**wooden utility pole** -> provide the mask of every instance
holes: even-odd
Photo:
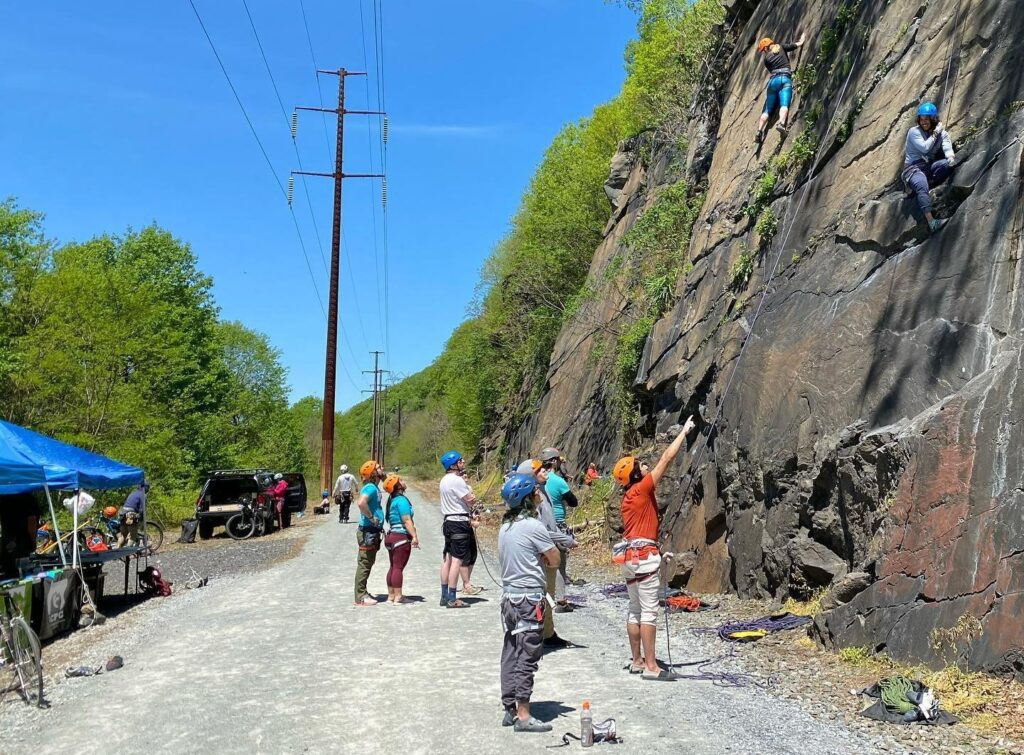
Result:
[[[384,353],[380,351],[371,351],[374,358],[374,369],[370,371],[362,371],[366,374],[373,373],[372,406],[371,442],[371,458],[382,463],[382,450],[380,442],[380,428],[381,406],[380,402],[381,374],[387,371],[379,369],[379,357]]]
[[[335,168],[333,173],[293,171],[293,174],[334,178],[334,206],[329,298],[327,316],[327,331],[322,426],[322,445],[320,465],[321,489],[330,489],[334,471],[334,438],[339,295],[339,278],[341,243],[342,203],[342,186],[344,178],[384,178],[383,174],[347,174],[343,172],[344,118],[346,114],[383,115],[383,112],[349,110],[345,109],[345,85],[347,76],[366,75],[365,72],[353,72],[342,68],[335,71],[318,70],[317,74],[336,75],[339,80],[337,108],[299,107],[295,109],[335,114],[337,118]],[[293,114],[293,134],[297,123],[297,118]]]

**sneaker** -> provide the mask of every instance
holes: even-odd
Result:
[[[517,718],[514,723],[514,732],[530,732],[539,733],[550,732],[552,728],[551,724],[544,723],[531,716],[530,718],[525,721]]]
[[[377,605],[379,601],[368,595],[364,595],[362,599],[354,603],[354,605],[364,607]]]
[[[509,727],[514,725],[517,719],[516,710],[513,708],[509,709],[506,709],[502,720],[502,727]]]
[[[462,594],[471,596],[481,594],[484,590],[484,588],[480,586],[472,586],[469,588],[465,588],[462,590]]]
[[[573,607],[567,604],[556,603],[554,609],[554,613],[559,614],[570,613],[574,611]]]

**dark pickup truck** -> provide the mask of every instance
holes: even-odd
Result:
[[[276,521],[267,491],[273,484],[274,471],[266,469],[251,469],[247,470],[211,470],[204,478],[199,496],[196,502],[196,517],[199,523],[198,534],[201,539],[210,539],[215,527],[223,524],[232,516],[241,511],[243,501],[253,501],[268,519],[266,532],[271,532]],[[306,485],[302,473],[289,473],[283,475],[289,484],[282,519],[283,527],[289,527],[293,513],[304,511],[307,501]]]

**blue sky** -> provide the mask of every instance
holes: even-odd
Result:
[[[0,123],[0,193],[46,214],[46,233],[62,242],[158,223],[192,246],[204,271],[212,276],[222,315],[268,334],[290,371],[293,398],[322,393],[325,322],[287,205],[217,65],[188,0],[148,3],[113,0],[97,3],[0,3],[0,93],[7,115]],[[546,146],[565,122],[580,118],[617,93],[624,77],[622,50],[636,29],[633,14],[601,0],[382,0],[383,95],[389,115],[388,176],[388,313],[382,307],[384,226],[377,181],[346,180],[341,308],[338,408],[356,403],[367,384],[371,349],[387,349],[386,364],[396,375],[411,374],[433,361],[473,298],[480,265],[503,233]],[[194,0],[282,184],[298,163],[291,139],[241,0]],[[324,68],[370,69],[368,79],[348,78],[348,108],[377,109],[373,0],[303,0],[316,62]],[[296,105],[335,104],[338,81],[323,76],[319,96],[298,0],[247,0],[287,113]],[[330,253],[332,188],[330,179],[309,178],[311,213],[300,181],[296,181],[294,210],[321,296],[326,305],[325,259]],[[305,170],[332,171],[334,117],[302,113],[297,144]],[[346,120],[345,162],[347,172],[376,172],[380,164],[377,120],[351,115]]]

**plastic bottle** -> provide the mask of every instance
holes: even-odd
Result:
[[[593,735],[593,720],[590,706],[590,702],[585,700],[582,704],[581,717],[581,743],[583,747],[590,747],[594,744]]]

